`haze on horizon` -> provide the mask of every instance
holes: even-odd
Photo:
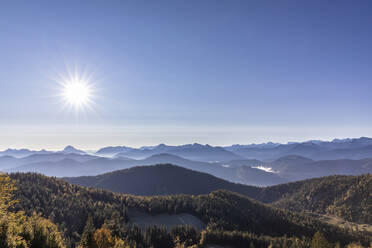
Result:
[[[372,35],[370,31],[372,3],[368,1],[293,1],[157,1],[152,2],[130,1],[5,1],[0,8],[0,141],[0,151],[7,148],[60,149],[70,144],[82,149],[95,149],[105,146],[125,145],[134,147],[164,143],[171,145],[193,143],[220,145],[299,141],[318,139],[325,140],[351,137],[372,136],[371,93]],[[66,77],[72,71],[88,78],[94,89],[89,106],[79,109],[66,107],[61,96],[61,77]]]

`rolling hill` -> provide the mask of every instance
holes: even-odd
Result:
[[[88,187],[100,188],[120,193],[149,196],[150,195],[159,195],[190,194],[194,195],[207,194],[213,191],[221,189],[237,192],[249,196],[258,195],[260,192],[259,188],[245,185],[232,183],[218,178],[208,174],[190,170],[180,167],[168,164],[160,164],[152,166],[141,166],[123,170],[107,173],[102,175],[94,176],[76,177],[64,178],[64,180],[70,183]]]

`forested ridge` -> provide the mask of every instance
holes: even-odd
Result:
[[[91,215],[95,226],[101,226],[105,220],[111,219],[111,215],[121,219],[125,222],[127,221],[127,208],[124,202],[120,196],[108,191],[84,188],[72,185],[57,179],[44,176],[39,174],[27,173],[25,174],[11,174],[11,178],[15,180],[18,189],[15,196],[19,201],[15,207],[18,210],[23,210],[29,215],[34,212],[41,213],[46,217],[52,220],[52,222],[57,223],[67,238],[73,240],[70,242],[75,242],[80,238],[79,234],[83,231],[88,215]]]
[[[156,239],[158,234],[169,242],[168,246],[157,246],[161,247],[173,247],[175,240],[180,234],[173,236],[163,229],[154,227],[143,233],[137,228],[128,223],[128,209],[135,209],[153,214],[162,213],[189,213],[198,217],[207,224],[207,229],[201,233],[190,235],[195,238],[194,244],[200,245],[209,243],[213,240],[218,241],[224,235],[231,238],[230,244],[240,240],[247,240],[260,247],[266,247],[276,240],[297,240],[293,237],[299,238],[304,245],[298,247],[305,247],[317,231],[321,231],[329,241],[345,244],[358,240],[368,246],[370,237],[363,233],[350,233],[335,226],[329,225],[308,216],[283,210],[263,204],[239,194],[226,191],[216,191],[209,194],[196,196],[188,195],[180,195],[145,197],[111,193],[107,191],[71,185],[61,180],[31,173],[11,174],[11,178],[15,180],[18,188],[15,196],[20,200],[16,205],[16,210],[24,210],[28,216],[35,211],[58,225],[59,229],[63,234],[67,245],[72,247],[78,244],[85,237],[87,222],[91,217],[91,229],[98,230],[102,233],[111,233],[112,237],[117,236],[125,240],[126,236],[130,246],[135,243],[140,247],[150,247],[151,239]],[[197,232],[190,228],[189,233]]]
[[[297,182],[284,184],[265,188],[266,191],[271,191],[270,196],[276,195],[276,199],[263,199],[267,202],[272,202],[275,206],[299,212],[306,211],[322,214],[330,214],[338,216],[349,221],[360,223],[372,224],[372,173],[359,176],[332,176],[305,180]]]
[[[263,188],[233,183],[221,179],[208,174],[190,170],[177,166],[166,164],[161,165],[136,167],[112,172],[97,176],[86,177],[66,178],[67,181],[75,184],[105,189],[116,192],[140,195],[195,194],[193,195],[206,194],[219,189],[223,189],[239,193],[262,202],[270,204],[285,209],[301,212],[308,211],[319,214],[331,214],[352,222],[372,224],[372,175],[368,174],[357,176],[331,176],[306,180]]]
[[[196,195],[203,194],[207,194],[215,190],[224,189],[250,196],[254,198],[261,194],[261,189],[257,187],[234,183],[221,179],[206,173],[200,172],[169,164],[160,164],[149,166],[139,166],[127,169],[111,172],[96,176],[89,176],[62,178],[68,182],[82,186],[106,189],[114,192],[144,196],[161,195],[184,194],[191,194]],[[186,177],[190,180],[185,180]]]

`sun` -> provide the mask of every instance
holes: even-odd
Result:
[[[75,113],[80,115],[80,113],[85,115],[89,112],[94,112],[97,105],[95,101],[97,97],[97,90],[96,86],[98,83],[98,79],[93,71],[91,72],[86,66],[82,69],[77,66],[68,66],[64,72],[57,72],[51,79],[57,83],[56,91],[58,92],[55,96],[59,97],[59,102],[64,110],[75,112]]]
[[[62,96],[68,105],[72,106],[76,108],[80,108],[85,106],[89,104],[91,100],[92,95],[92,91],[91,87],[88,83],[81,80],[74,80],[63,83],[63,87],[62,92]]]

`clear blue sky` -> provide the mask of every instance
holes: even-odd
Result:
[[[57,149],[69,144],[91,149],[107,145],[148,145],[160,143],[176,144],[197,142],[218,145],[273,141],[283,142],[310,139],[327,139],[347,137],[372,136],[372,14],[372,2],[368,0],[360,1],[324,0],[218,1],[182,0],[156,1],[13,1],[9,0],[0,2],[0,150],[9,147],[25,147]],[[52,80],[74,66],[91,73],[96,90],[93,110],[77,113],[63,109],[58,94],[58,83]]]

